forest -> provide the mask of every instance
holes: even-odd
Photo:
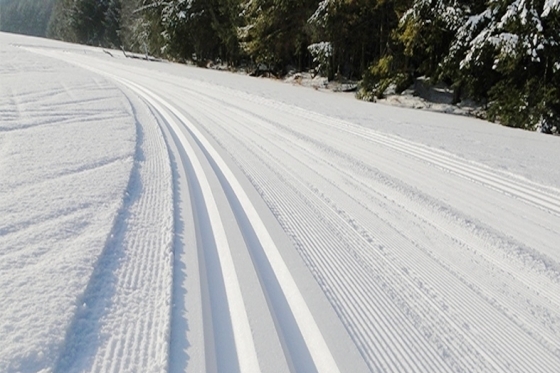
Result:
[[[312,70],[332,80],[344,78],[359,81],[357,96],[362,99],[373,100],[384,96],[388,89],[401,93],[419,77],[424,77],[433,84],[442,83],[453,89],[453,103],[468,99],[482,104],[486,118],[509,126],[551,133],[560,133],[560,0],[209,0],[54,0],[54,6],[46,32],[49,37],[78,43],[129,50],[182,62],[190,61],[204,67],[210,62],[225,64],[232,69],[243,65],[281,77],[291,70],[306,71]],[[8,4],[30,2],[26,1],[2,0]],[[37,1],[44,5],[53,1]]]
[[[55,0],[0,0],[0,31],[31,35],[36,36],[45,36],[46,34],[52,11]]]

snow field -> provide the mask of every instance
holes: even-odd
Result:
[[[193,175],[203,192],[198,196],[205,200],[205,204],[192,212],[196,215],[208,214],[210,227],[199,227],[202,232],[211,228],[214,242],[207,243],[197,249],[204,251],[204,256],[208,255],[209,245],[216,245],[221,268],[214,268],[208,264],[199,273],[219,271],[219,281],[224,283],[227,305],[211,299],[221,296],[211,283],[206,296],[210,298],[212,310],[208,312],[214,315],[217,308],[228,306],[230,318],[212,316],[211,324],[204,333],[204,341],[198,341],[205,344],[211,340],[206,359],[206,369],[230,370],[235,368],[233,358],[239,362],[239,371],[285,371],[289,369],[287,363],[299,371],[338,371],[337,364],[333,358],[305,302],[281,257],[276,252],[275,245],[262,222],[243,191],[221,158],[196,128],[191,125],[185,117],[166,101],[150,92],[109,72],[103,72],[96,67],[89,66],[81,59],[66,55],[64,60],[70,60],[78,65],[106,75],[130,87],[142,95],[163,118],[174,134],[180,138],[177,147],[185,150],[188,159],[195,171]],[[250,352],[252,334],[260,334],[269,327],[261,325],[262,321],[258,309],[252,311],[252,330],[248,329],[248,322],[243,322],[244,314],[244,303],[251,303],[255,295],[246,294],[243,300],[235,288],[240,280],[231,261],[226,236],[221,232],[220,216],[215,207],[214,197],[209,194],[210,187],[192,150],[188,150],[188,143],[180,134],[180,126],[165,112],[166,110],[178,118],[203,145],[204,151],[210,153],[209,159],[217,163],[228,184],[222,188],[232,188],[247,217],[249,224],[257,237],[271,267],[273,272],[267,275],[275,276],[281,289],[280,293],[270,294],[270,285],[266,285],[260,290],[265,292],[268,299],[278,296],[282,297],[288,304],[286,311],[293,315],[295,324],[290,321],[276,321],[288,317],[271,308],[267,308],[275,321],[269,319],[267,323],[276,322],[277,333],[282,333],[282,346],[275,346],[285,351],[271,354],[267,350],[268,340],[263,346],[259,344],[258,363],[256,352]],[[234,345],[228,346],[222,340],[230,331],[233,335]],[[246,268],[260,277],[261,281],[265,275],[258,275],[262,268],[254,267]],[[224,348],[237,350],[236,357],[227,356],[232,352],[225,352]],[[239,228],[244,236],[248,234],[247,229],[241,223]],[[56,55],[47,50],[41,50],[41,54]],[[265,356],[274,356],[274,361],[266,361]],[[170,363],[173,370],[175,358],[171,356]],[[209,335],[211,329],[217,329],[213,337]],[[305,350],[309,350],[309,357],[305,357]],[[203,277],[199,281],[212,281]],[[353,367],[359,367],[360,363],[353,363]],[[263,363],[267,369],[261,369]]]
[[[463,268],[451,267],[446,261],[442,262],[439,256],[439,252],[437,256],[433,255],[431,248],[434,244],[438,244],[437,239],[434,243],[434,236],[425,238],[421,246],[418,242],[405,242],[412,239],[406,237],[404,232],[407,232],[411,228],[405,226],[404,229],[399,230],[396,225],[392,225],[398,223],[398,220],[401,220],[400,224],[402,224],[402,217],[397,215],[399,211],[396,211],[392,220],[395,222],[381,221],[378,223],[371,222],[366,229],[358,223],[357,223],[355,218],[357,213],[358,209],[352,210],[352,214],[353,218],[343,216],[348,214],[343,210],[335,205],[329,207],[338,219],[335,219],[330,229],[328,229],[322,232],[318,232],[306,243],[310,250],[316,248],[318,243],[321,242],[321,249],[320,253],[316,253],[315,261],[323,260],[325,253],[324,249],[335,242],[337,242],[337,238],[332,236],[329,232],[343,229],[336,226],[340,227],[341,222],[336,223],[336,220],[346,219],[346,225],[354,230],[355,232],[364,236],[362,241],[367,241],[371,244],[378,245],[372,237],[376,237],[370,233],[372,232],[379,231],[383,223],[384,223],[397,232],[382,234],[382,236],[389,237],[397,237],[401,235],[402,239],[393,239],[394,242],[384,242],[377,247],[382,248],[394,248],[389,252],[394,253],[400,251],[395,248],[409,246],[410,253],[415,255],[414,260],[410,264],[415,266],[411,268],[404,268],[403,270],[407,276],[405,277],[413,277],[404,283],[406,286],[399,291],[395,291],[391,296],[394,300],[395,294],[401,294],[399,295],[410,293],[411,289],[415,287],[419,287],[421,293],[425,293],[424,297],[428,300],[433,297],[432,307],[428,308],[418,306],[413,308],[413,310],[406,311],[406,313],[415,312],[424,308],[427,313],[418,315],[423,317],[418,320],[416,316],[417,321],[421,321],[420,325],[417,323],[416,327],[422,329],[422,323],[426,323],[422,319],[427,318],[430,312],[432,313],[436,311],[434,318],[435,322],[432,327],[440,330],[440,336],[430,337],[431,334],[432,336],[434,331],[424,330],[425,337],[432,339],[435,349],[439,351],[440,358],[447,362],[450,367],[454,370],[460,367],[469,366],[466,364],[472,364],[470,369],[474,371],[485,371],[490,370],[499,371],[511,368],[506,368],[509,364],[509,359],[515,359],[515,356],[505,356],[501,358],[505,360],[500,361],[500,358],[496,359],[496,356],[503,356],[503,354],[508,354],[512,344],[506,344],[505,342],[497,343],[498,342],[480,343],[484,338],[488,338],[486,334],[491,335],[493,334],[489,331],[494,330],[498,336],[500,333],[499,326],[497,327],[487,323],[482,319],[478,320],[477,313],[492,314],[497,317],[500,313],[502,315],[498,319],[503,316],[507,320],[503,327],[510,322],[515,323],[521,330],[520,338],[526,338],[529,336],[536,339],[532,343],[537,345],[541,344],[541,347],[535,347],[539,349],[542,347],[549,351],[549,354],[555,354],[555,341],[558,337],[556,331],[551,335],[549,328],[557,322],[558,314],[557,312],[558,308],[557,298],[555,295],[557,291],[552,291],[548,293],[548,301],[538,300],[539,306],[535,307],[530,306],[525,312],[525,316],[520,316],[515,309],[518,308],[524,303],[524,297],[530,297],[534,298],[539,296],[540,289],[543,288],[543,283],[546,283],[545,289],[550,287],[554,288],[558,288],[557,279],[557,273],[555,270],[549,271],[547,270],[535,273],[534,269],[541,269],[538,267],[543,267],[539,263],[543,264],[548,267],[554,267],[555,260],[537,255],[532,257],[533,264],[524,263],[525,267],[521,268],[519,264],[529,259],[525,257],[527,253],[520,252],[517,258],[516,267],[507,269],[501,268],[498,269],[504,277],[503,282],[498,284],[493,284],[489,287],[496,287],[501,300],[505,305],[498,303],[492,298],[497,295],[490,292],[490,296],[485,288],[489,286],[485,280],[490,280],[491,277],[495,277],[495,273],[490,276],[487,273],[482,280],[473,276],[468,276],[469,272]],[[301,144],[299,147],[295,145],[290,146],[290,142],[295,143],[296,141],[292,139],[290,140],[289,136],[279,136],[280,131],[275,131],[252,138],[247,138],[241,142],[235,145],[231,145],[230,149],[235,149],[233,156],[238,162],[244,165],[247,163],[247,160],[255,160],[262,156],[262,154],[273,154],[279,150],[277,149],[282,149],[287,153],[282,157],[277,158],[270,155],[274,159],[273,163],[269,163],[264,167],[258,167],[256,171],[252,172],[248,170],[243,166],[245,171],[250,175],[255,175],[253,180],[257,188],[263,190],[263,184],[270,184],[275,186],[270,188],[269,193],[273,194],[274,193],[278,199],[285,199],[285,197],[281,197],[290,194],[287,192],[282,193],[277,192],[273,192],[273,190],[278,190],[280,185],[286,184],[285,176],[290,173],[289,167],[292,167],[296,164],[300,163],[303,165],[307,165],[317,163],[317,160],[328,159],[324,152],[318,152],[310,157],[304,157],[306,156],[297,150],[300,149],[305,149],[308,153],[313,147],[309,147],[309,142],[313,142],[313,137],[317,137],[317,134],[322,131],[326,131],[324,128],[322,129],[313,128],[308,131],[315,136],[307,135],[310,136],[304,139],[307,140],[308,144]],[[219,127],[221,128],[213,134],[218,138],[221,136],[217,134],[228,133],[227,142],[221,142],[225,147],[232,142],[231,138],[247,136],[248,128],[259,128],[253,132],[260,132],[264,126],[268,125],[270,127],[275,126],[283,129],[289,126],[284,126],[279,123],[298,123],[296,118],[292,116],[289,118],[282,118],[277,112],[274,116],[276,121],[267,123],[257,118],[253,118],[253,124],[250,124],[250,115],[247,114],[243,115],[242,120],[235,120],[235,126],[232,126],[232,120],[233,122],[232,113],[239,115],[241,108],[247,106],[238,104],[234,109],[230,109],[230,114],[227,115],[228,121],[227,120],[228,125]],[[427,360],[424,368],[419,367],[418,360],[420,360],[422,356],[430,356],[425,352],[423,352],[407,359],[395,357],[396,360],[391,361],[387,361],[385,366],[379,365],[374,369],[380,369],[389,370],[391,366],[398,367],[398,364],[403,364],[406,360],[410,361],[412,365],[407,367],[395,368],[397,372],[400,369],[415,369],[414,366],[420,370],[428,368],[434,361]],[[523,347],[515,352],[521,357],[516,362],[520,368],[518,368],[521,372],[525,369],[535,369],[536,366],[541,371],[546,371],[554,366],[558,357],[552,359],[551,365],[542,364],[540,361],[529,362],[531,358],[523,353],[526,349],[525,344],[522,344]],[[331,170],[318,171],[321,169],[316,165],[312,168],[301,172],[295,172],[291,171],[293,174],[294,180],[300,180],[302,175],[308,175],[318,173],[319,178],[323,177],[335,175]],[[550,193],[539,204],[539,210],[544,208],[552,214],[552,219],[554,219],[556,214],[555,205],[554,191],[549,189]],[[513,283],[518,281],[521,289],[525,287],[530,288],[528,292],[522,291],[522,294],[516,292],[520,291],[514,286],[508,290],[501,289],[500,287],[511,286],[510,282],[512,278],[516,278],[519,274],[521,277],[536,278],[538,282],[531,285],[531,281],[518,280]],[[280,219],[295,219],[294,217],[299,215],[308,216],[313,215],[309,213],[302,213],[303,208],[301,203],[293,203],[294,207],[283,214],[282,214]],[[410,331],[407,332],[404,339],[406,341],[404,345],[394,345],[394,347],[389,349],[393,355],[395,350],[409,350],[411,347],[418,348],[418,343],[411,343],[409,339],[411,336],[409,335]],[[457,245],[457,240],[454,235],[450,237],[444,237],[449,244],[454,246],[463,246],[463,249],[471,250],[480,255],[479,251],[481,248],[476,246],[470,247],[465,244],[465,241],[461,242]],[[501,192],[516,195],[515,183],[520,181],[516,178],[512,180],[507,180],[507,183],[500,184],[503,187]],[[426,289],[426,285],[423,283],[438,284],[442,283],[449,284],[448,291],[452,291],[449,295],[445,294],[437,294],[437,292],[441,292],[443,290],[429,289],[431,288]],[[290,166],[286,169],[285,167],[276,177],[276,182],[270,182],[274,179],[273,175],[263,176],[262,170],[265,169],[271,170],[279,167],[278,164],[286,164]],[[330,203],[329,199],[325,199],[324,195],[329,195],[332,199],[335,194],[331,191],[328,193],[319,190],[313,185],[307,187],[307,189],[315,194],[319,194],[319,198],[324,199],[323,203],[327,205]],[[475,179],[480,177],[480,175],[484,175],[484,168],[482,167],[460,175],[475,181],[480,182],[480,179]],[[298,229],[295,227],[306,227],[307,231],[306,232],[300,231],[295,236],[301,238],[310,235],[309,228],[311,224],[302,222],[294,222],[292,229]],[[542,319],[535,322],[533,314],[537,312],[544,316],[539,310],[540,307],[546,307],[547,313],[551,311],[557,315],[550,319],[548,315]],[[476,301],[477,297],[483,298],[483,303],[487,302],[488,304],[484,306],[480,304],[480,308],[472,313],[468,316],[468,310],[474,308],[466,306],[472,301],[475,304],[481,301]],[[488,250],[491,254],[496,255],[496,252],[500,252],[500,249],[507,249],[507,247],[493,247],[486,242],[485,243],[486,248],[483,246],[483,250],[484,257],[489,254],[484,251]],[[258,152],[253,152],[242,155],[237,155],[237,153],[248,146],[245,144],[251,144],[260,148]],[[366,195],[362,198],[352,196],[355,192],[346,195],[346,199],[351,198],[354,204],[360,204],[360,201],[371,200],[371,196]],[[459,343],[456,347],[459,351],[463,350],[463,353],[460,353],[455,356],[452,355],[451,348],[455,343],[452,338],[450,341],[450,335],[455,335],[455,337]],[[293,193],[301,195],[306,188],[302,188],[301,181],[299,182],[294,182]],[[386,275],[394,280],[403,275],[402,274],[398,267],[393,267],[393,273],[389,273]],[[471,337],[471,333],[476,325],[480,323],[478,333],[485,334],[474,339]],[[292,135],[304,128],[309,128],[310,122],[307,120],[307,126],[297,126],[298,130],[287,129]],[[324,208],[316,208],[315,216],[323,216],[322,220],[326,216]],[[353,291],[359,291],[359,287],[363,287],[363,283],[367,283],[367,278],[365,278],[360,281],[356,281],[356,287]],[[450,223],[446,222],[447,224],[442,227],[435,227],[439,229],[438,235],[445,234]],[[500,265],[506,264],[503,257],[507,257],[511,255],[511,253],[501,251]],[[426,258],[422,259],[422,255],[418,258],[418,253],[414,253],[419,249],[425,251],[429,261],[426,262]],[[453,305],[447,298],[452,296],[459,297],[460,303]],[[470,235],[473,233],[466,223],[462,228],[467,231],[463,233],[463,237]],[[371,361],[379,360],[378,353],[383,354],[383,350],[376,353],[371,353]],[[367,187],[371,185],[371,179],[365,178],[368,182],[362,182],[362,185],[368,189],[376,190],[372,187],[368,188]],[[355,328],[361,333],[365,328],[366,330],[368,324],[367,322]],[[356,174],[345,172],[349,178],[359,179],[359,174]],[[399,325],[399,322],[394,322],[392,326],[385,328],[391,330],[392,335],[395,331],[395,325]],[[213,123],[227,123],[223,118],[216,118]],[[316,122],[323,124],[328,123],[328,118],[322,118]],[[416,271],[424,276],[430,275],[430,276],[421,280],[415,278],[416,276],[420,277],[421,276],[415,273]],[[487,307],[490,303],[496,310],[489,309],[483,313],[481,310]],[[282,210],[275,205],[281,202],[275,202],[271,208],[275,211]],[[361,246],[358,241],[354,241],[356,246],[347,248],[350,250],[355,251],[355,247]],[[494,183],[496,177],[494,173],[489,179],[487,186],[490,182]],[[351,301],[343,302],[334,302],[337,303],[342,303],[347,306],[357,301],[355,300]],[[414,148],[409,146],[407,149],[407,154],[413,154]],[[336,139],[340,138],[340,134],[338,135],[331,135],[327,137],[330,139]],[[543,240],[549,245],[555,241],[552,238]],[[416,212],[408,206],[404,205],[405,209],[410,213]],[[503,351],[499,351],[500,345],[507,345],[507,350]],[[442,277],[435,276],[431,273],[436,273],[441,272],[441,268],[437,267],[443,267],[444,272],[438,276]],[[197,91],[195,95],[199,98],[205,94],[201,91]],[[525,181],[525,187],[530,190],[532,183]],[[443,343],[440,341],[443,341],[450,346],[444,349],[440,347]],[[370,250],[366,250],[362,255],[367,256],[371,256]],[[343,200],[344,192],[342,196],[337,196],[335,200],[339,201]],[[340,182],[347,184],[352,184],[346,179],[342,179]],[[417,200],[420,196],[417,190],[413,195]],[[447,330],[440,328],[445,327],[446,320],[450,325]],[[333,147],[333,148],[327,150],[331,153],[335,153],[337,149]],[[329,163],[327,167],[334,167],[337,163],[333,162]],[[356,168],[356,164],[348,164],[349,169]],[[455,310],[454,305],[458,311],[464,309],[466,310],[454,315]],[[309,265],[312,269],[316,267],[317,263],[310,263]],[[415,231],[416,235],[425,235],[427,233]],[[357,269],[349,269],[347,273],[355,273]],[[340,275],[341,273],[346,273],[346,271],[335,271],[336,275]],[[465,222],[467,219],[460,216],[456,217],[452,216],[453,219],[462,218]],[[336,262],[339,266],[341,261],[332,259],[331,263]],[[374,345],[378,346],[388,342],[381,341]],[[366,294],[362,293],[362,303],[367,296]],[[344,141],[340,141],[338,148],[342,148]],[[448,157],[447,163],[453,161],[453,157]],[[392,258],[392,260],[396,260],[403,261],[403,258]],[[372,307],[375,309],[385,309],[386,306],[382,307]],[[490,184],[489,186],[495,189],[497,184]],[[369,216],[365,215],[366,221],[371,219],[371,215]],[[492,268],[492,263],[490,263],[492,272],[496,271],[496,267]],[[513,295],[514,299],[518,298],[518,301],[512,301],[510,297]],[[340,291],[340,293],[349,293],[348,288],[344,291]],[[539,186],[538,188],[539,192],[546,188]],[[470,323],[464,321],[465,316],[469,319]],[[455,253],[455,258],[451,257],[452,260],[457,261],[457,256]],[[441,167],[441,163],[436,163],[434,166]],[[410,300],[407,302],[403,302],[403,306],[407,308],[406,303],[410,302]],[[389,146],[393,146],[389,139],[387,142]],[[543,222],[540,223],[544,228],[547,223]],[[393,201],[397,201],[402,198],[402,194],[398,199],[393,199]],[[513,243],[508,242],[509,246],[515,247]],[[387,195],[381,195],[383,199],[387,199]],[[474,258],[471,260],[478,262],[480,259]],[[431,213],[441,220],[438,214]],[[505,337],[504,341],[508,341],[510,336]],[[424,223],[426,222],[430,222],[430,220],[422,219]],[[243,125],[247,128],[244,130],[240,129]],[[356,147],[356,141],[350,142]],[[451,279],[446,279],[445,277],[451,275]],[[441,202],[439,202],[440,206],[444,208],[447,207],[445,205],[441,206]],[[325,143],[317,141],[317,145]],[[372,273],[368,273],[367,277],[371,277]],[[378,269],[374,272],[379,273],[381,269]],[[539,203],[531,200],[529,203]],[[329,294],[329,288],[324,291]],[[352,322],[355,322],[356,317],[353,317]],[[422,260],[426,263],[423,264],[418,260]],[[510,190],[509,188],[509,184],[513,184]],[[337,251],[336,246],[331,249]],[[367,159],[363,156],[358,159]],[[300,134],[300,142],[303,142],[301,136]],[[439,155],[437,151],[433,156]],[[425,161],[425,158],[420,158],[420,160]],[[523,211],[528,211],[524,206]],[[441,312],[440,307],[446,312]],[[383,364],[381,361],[381,363],[377,361],[376,364]],[[297,157],[291,155],[297,153]],[[401,309],[401,313],[407,309]],[[466,332],[462,329],[466,329],[470,332]],[[487,354],[488,350],[493,354]],[[433,365],[430,369],[436,369]],[[395,190],[391,191],[394,196]],[[480,229],[485,227],[484,226],[476,228]],[[482,290],[477,286],[479,283]],[[344,172],[341,168],[337,170]],[[457,290],[463,288],[462,292]],[[341,156],[349,157],[348,156],[341,154]],[[364,170],[357,170],[361,173]],[[520,271],[529,272],[526,274]],[[381,330],[376,333],[383,333]],[[225,105],[225,100],[221,102]],[[347,128],[351,124],[346,124]],[[266,144],[264,145],[254,145],[256,144]],[[364,165],[359,165],[360,169]],[[455,171],[458,167],[453,167]],[[459,167],[459,172],[464,172],[460,169]],[[428,271],[428,269],[432,269],[434,271]],[[378,282],[382,282],[382,277]],[[441,338],[438,343],[437,338]],[[523,364],[527,364],[524,369]],[[377,175],[381,177],[386,175]],[[262,192],[264,196],[267,193]],[[488,232],[483,232],[487,235],[488,235]],[[535,267],[537,268],[531,268],[531,265]],[[511,308],[515,310],[512,313]],[[491,319],[495,321],[493,317],[489,318]],[[332,237],[328,240],[329,235]],[[414,245],[410,248],[411,243]],[[463,292],[467,295],[460,294]],[[398,165],[402,167],[402,163]],[[496,204],[500,206],[504,204]],[[370,215],[373,211],[369,211]],[[553,249],[552,245],[549,249]],[[441,252],[445,254],[445,250]],[[550,250],[551,254],[554,250]],[[411,272],[413,268],[415,272]],[[553,303],[549,303],[551,299]],[[521,321],[517,320],[521,317]],[[469,342],[472,346],[468,346]],[[259,117],[264,119],[264,116]],[[299,198],[304,198],[305,195]],[[348,239],[350,243],[351,242],[349,237]],[[526,343],[531,343],[530,340]],[[333,185],[341,188],[335,184]],[[275,197],[268,197],[272,199]],[[472,266],[479,269],[480,272],[480,268]],[[444,273],[448,272],[446,276]],[[469,359],[471,356],[473,360]],[[454,281],[451,280],[455,277]],[[310,202],[306,202],[308,205]],[[434,218],[431,215],[430,218]],[[487,239],[489,237],[483,237]],[[305,244],[301,245],[305,247]],[[509,261],[512,261],[510,257]],[[468,293],[474,293],[471,295]],[[390,311],[389,314],[393,314]],[[461,322],[458,320],[464,320]],[[442,369],[440,366],[438,369]],[[504,240],[503,236],[501,239]],[[273,202],[268,203],[273,204]]]
[[[106,249],[84,295],[84,306],[69,330],[67,346],[54,371],[123,372],[160,372],[166,370],[168,363],[168,351],[172,282],[173,202],[171,168],[163,135],[150,111],[141,101],[130,95],[137,131],[137,139],[134,165],[126,192],[124,203],[112,232],[110,244]]]
[[[115,200],[96,253],[81,260],[92,263],[76,277],[76,259],[66,267],[55,261],[41,263],[40,269],[59,272],[51,290],[33,283],[20,285],[33,291],[27,299],[18,290],[7,305],[36,307],[44,291],[71,306],[60,318],[46,313],[8,314],[0,319],[12,339],[0,349],[0,370],[21,371],[234,371],[518,372],[553,372],[560,364],[560,259],[558,251],[560,215],[558,173],[538,152],[557,155],[554,138],[497,127],[477,120],[368,105],[265,81],[159,63],[152,64],[109,57],[97,49],[52,43],[29,49],[99,73],[69,73],[95,82],[78,91],[72,86],[60,95],[75,95],[66,108],[78,106],[95,125],[115,117],[130,138],[124,159],[108,139],[91,145],[107,148],[102,162],[90,148],[69,146],[80,133],[99,136],[97,128],[89,133],[80,124],[62,145],[65,151],[53,151],[39,163],[30,155],[49,146],[35,138],[24,153],[13,142],[19,133],[36,131],[30,108],[16,105],[23,95],[11,83],[1,92],[0,110],[14,120],[0,126],[0,154],[0,172],[8,171],[11,177],[0,181],[1,191],[30,189],[22,200],[0,199],[11,215],[0,224],[0,243],[26,244],[28,230],[37,233],[36,242],[46,242],[36,222],[46,220],[42,213],[30,214],[29,206],[49,213],[53,221],[43,229],[60,241],[60,211],[49,205],[53,194],[48,173],[88,175],[83,159],[104,171],[116,162],[128,167],[117,189],[110,179],[95,180],[95,188],[80,179],[64,188],[84,189],[91,194],[112,189],[114,198],[98,197],[105,203]],[[0,265],[12,271],[0,278],[13,291],[18,265],[32,278],[42,273],[34,263],[45,251],[2,249]],[[50,60],[25,57],[21,70],[60,71]],[[87,228],[103,216],[98,207],[81,220]],[[7,74],[17,74],[20,63],[0,65]],[[30,334],[43,331],[38,344],[28,344]],[[93,236],[65,229],[89,244]],[[100,114],[95,106],[122,108]],[[24,353],[13,357],[7,354],[14,345]],[[15,316],[20,316],[21,331],[13,332]],[[57,163],[44,171],[45,158]],[[51,106],[60,105],[61,97],[52,97]],[[72,153],[71,163],[60,157]],[[67,249],[72,256],[87,254]],[[70,228],[78,226],[69,214]],[[39,354],[46,340],[51,346]],[[38,314],[43,319],[27,325]],[[101,75],[117,83],[118,90]]]
[[[104,79],[83,74],[82,70],[50,60],[41,59],[20,50],[0,44],[2,83],[0,87],[0,108],[2,115],[0,126],[0,239],[0,305],[2,312],[0,323],[0,372],[35,372],[51,369],[61,349],[67,329],[79,307],[76,301],[85,289],[94,267],[106,244],[117,213],[122,204],[123,195],[133,162],[135,134],[129,106],[124,96]]]
[[[558,288],[554,245],[556,233],[546,228],[557,217],[555,202],[558,191],[503,172],[489,172],[486,167],[454,157],[449,154],[377,134],[369,130],[357,131],[351,123],[336,121],[273,102],[231,91],[196,82],[183,86],[183,98],[190,93],[191,115],[198,111],[199,119],[249,176],[277,216],[287,231],[294,232],[294,240],[308,264],[340,313],[371,368],[389,371],[435,369],[439,370],[508,371],[514,364],[520,372],[528,369],[549,370],[558,362],[554,347],[557,340],[558,303],[553,289],[543,300],[540,290]],[[380,147],[381,170],[370,165],[372,140]],[[291,173],[293,202],[278,202],[290,195],[289,189],[279,193]],[[342,270],[340,246],[349,251],[347,270]],[[247,163],[268,156],[272,159],[249,171]],[[438,173],[431,185],[426,174],[418,174],[417,169]],[[372,303],[367,298],[385,292],[385,301]],[[227,115],[211,109],[226,105],[232,101]],[[302,184],[301,175],[315,175],[316,181]],[[497,210],[499,217],[513,214],[517,220],[511,222],[495,218]],[[480,186],[492,190],[488,198],[480,194]],[[471,195],[480,196],[485,201],[472,205]],[[321,216],[320,223],[310,224],[308,216]],[[354,205],[347,211],[331,201]],[[324,178],[330,179],[328,192],[315,185],[325,185]],[[534,195],[519,195],[519,185]],[[371,310],[386,310],[372,320]],[[372,257],[371,246],[385,254]],[[531,345],[545,357],[537,357],[527,345]],[[517,349],[511,349],[511,340],[521,341]],[[265,127],[276,127],[276,131],[261,133]],[[256,149],[240,156],[241,149],[252,148]],[[519,225],[530,225],[528,229],[518,233]],[[371,200],[384,209],[371,209]],[[276,109],[273,122],[268,119],[271,110]],[[269,185],[269,191],[277,200],[267,195],[264,185]],[[470,218],[482,212],[482,221]],[[334,254],[328,259],[325,254],[328,247]],[[333,290],[335,282],[342,282],[338,291]],[[361,303],[361,311],[348,311]],[[363,197],[353,197],[356,187]],[[305,214],[304,205],[315,206]],[[378,267],[383,256],[387,265]],[[442,168],[447,175],[443,179],[439,173]],[[220,127],[212,133],[210,124]],[[410,217],[403,222],[403,210]],[[412,229],[415,236],[405,236]],[[346,140],[341,133],[353,136]],[[296,164],[302,170],[292,171]],[[406,254],[397,255],[404,247]],[[366,143],[356,142],[356,136]],[[276,178],[270,172],[276,168]],[[394,156],[399,151],[404,157]]]
[[[154,117],[138,99],[128,98],[106,79],[59,61],[42,57],[2,44],[1,51],[11,61],[2,63],[0,146],[3,156],[0,160],[0,208],[1,286],[3,316],[0,320],[0,372],[48,372],[101,371],[160,372],[168,366],[169,316],[171,307],[173,207],[171,170],[166,145]]]

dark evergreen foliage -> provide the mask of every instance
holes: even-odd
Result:
[[[58,0],[55,6],[49,27],[48,36],[69,41],[91,45],[102,46],[121,46],[120,34],[121,16],[121,0]]]
[[[217,60],[232,65],[247,63],[278,75],[286,73],[290,67],[302,70],[311,69],[332,79],[340,77],[362,79],[360,96],[367,99],[382,97],[389,85],[399,92],[405,89],[418,77],[423,76],[433,82],[444,82],[455,89],[455,103],[467,98],[476,100],[487,106],[489,118],[506,125],[554,133],[560,130],[560,4],[554,0],[209,0],[57,0],[49,31],[52,36],[71,41],[96,45],[122,47],[140,52],[159,55],[180,61],[191,60],[201,65]],[[25,4],[30,1],[3,0],[3,5]]]
[[[288,65],[295,66],[301,69],[308,66],[310,58],[307,47],[311,44],[311,27],[308,23],[309,17],[313,14],[315,1],[309,0],[250,0],[243,4],[243,12],[244,24],[240,31],[241,44],[244,52],[257,63],[265,66],[269,69],[282,73]]]

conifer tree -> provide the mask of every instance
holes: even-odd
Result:
[[[319,41],[329,42],[332,46],[334,72],[350,77],[360,77],[370,64],[385,55],[392,53],[391,46],[391,35],[398,22],[399,14],[407,5],[409,1],[403,0],[322,0],[309,21],[316,26],[316,34],[315,38]]]
[[[48,36],[68,41],[86,44],[102,46],[120,46],[120,30],[121,8],[121,0],[58,0],[55,5],[49,26]]]
[[[460,74],[462,80],[466,82],[475,96],[486,96],[489,101],[489,117],[511,126],[533,129],[542,124],[546,132],[557,127],[558,107],[560,100],[557,82],[559,54],[560,37],[558,17],[560,4],[539,0],[489,0],[485,11],[470,17],[467,23],[458,30],[455,41],[450,50],[448,60],[459,61],[454,67]]]
[[[161,21],[165,43],[164,49],[166,53],[177,58],[184,59],[194,58],[197,62],[202,63],[207,60],[219,59],[232,62],[238,58],[239,46],[237,39],[237,28],[239,24],[240,5],[238,0],[180,0],[161,3]]]
[[[301,68],[309,58],[307,47],[310,43],[310,28],[307,21],[312,14],[315,6],[315,1],[309,0],[250,0],[243,3],[244,26],[239,29],[240,39],[242,48],[256,63],[265,65],[271,69],[281,72],[289,65]]]

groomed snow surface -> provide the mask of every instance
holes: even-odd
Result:
[[[344,95],[320,92],[274,81],[160,62],[128,59],[118,52],[0,33],[0,372],[505,372],[557,372],[560,366],[560,160],[560,138],[511,129],[474,119],[359,102]]]

